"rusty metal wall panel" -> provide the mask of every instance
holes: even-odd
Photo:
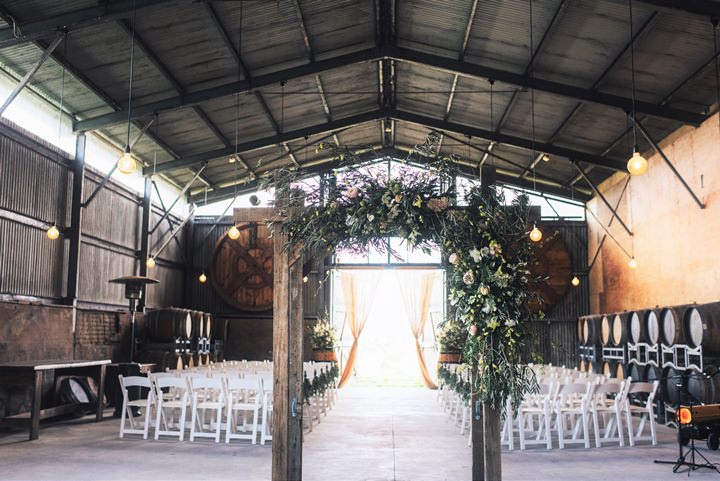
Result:
[[[142,211],[140,204],[125,193],[112,187],[102,189],[84,211],[83,216],[83,233],[123,246],[139,250],[139,230]],[[95,189],[98,182],[90,176],[86,176],[84,188],[86,199]]]
[[[136,271],[136,258],[121,254],[96,246],[83,243],[81,247],[80,258],[81,265],[78,297],[83,301],[124,306],[128,304],[124,296],[123,286],[119,284],[110,284],[108,280],[128,275],[133,275]]]
[[[5,294],[54,298],[60,298],[65,291],[66,270],[64,261],[67,253],[67,243],[62,240],[53,242],[48,240],[45,231],[40,229],[5,219],[0,219],[0,293]]]

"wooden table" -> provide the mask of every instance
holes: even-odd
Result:
[[[0,420],[0,424],[28,425],[30,429],[30,440],[38,439],[40,420],[77,411],[80,408],[95,408],[97,422],[103,419],[103,397],[106,365],[110,363],[110,360],[89,361],[53,361],[41,360],[39,361],[25,361],[0,364],[0,385],[12,385],[29,386],[32,390],[31,412],[10,416]],[[46,370],[53,373],[54,392],[57,392],[56,377],[71,375],[92,377],[96,381],[98,388],[97,402],[93,405],[92,403],[79,403],[65,404],[41,410],[43,379],[43,375]]]

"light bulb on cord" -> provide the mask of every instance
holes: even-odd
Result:
[[[644,174],[647,170],[648,166],[648,162],[640,153],[636,146],[633,150],[632,157],[628,161],[627,166],[628,172],[632,175],[640,175]]]
[[[634,257],[631,257],[628,263],[628,265],[631,269],[635,269],[637,266],[637,262]]]
[[[59,236],[60,233],[55,224],[54,223],[47,231],[47,237],[51,240],[56,240]]]
[[[207,281],[207,277],[204,272],[198,277],[200,283],[205,283]]]
[[[240,232],[236,225],[234,225],[228,230],[227,234],[230,239],[235,240],[239,238],[240,236]]]
[[[228,161],[230,164],[234,164],[237,160],[236,156],[235,155],[231,155],[228,160]]]
[[[550,160],[550,156],[548,154],[544,154],[542,155],[542,159],[544,162],[548,162]]]
[[[571,281],[572,286],[576,287],[580,285],[580,279],[576,276],[574,276]]]
[[[128,175],[133,173],[136,169],[136,162],[133,158],[130,152],[130,147],[126,146],[123,154],[120,158],[117,163],[118,170],[122,173]]]
[[[304,283],[307,283],[309,279],[308,276],[304,276],[302,279],[303,284]]]
[[[156,264],[154,257],[150,256],[149,256],[146,261],[146,266],[149,268],[154,268]]]
[[[542,233],[539,228],[535,225],[534,226],[532,230],[529,235],[531,241],[535,242],[539,242],[542,238]]]

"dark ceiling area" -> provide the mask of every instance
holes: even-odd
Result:
[[[320,142],[334,142],[383,155],[401,155],[421,143],[430,130],[441,132],[440,154],[453,154],[467,176],[478,175],[483,166],[495,166],[499,183],[587,200],[596,184],[624,168],[635,142],[643,153],[653,150],[647,137],[657,142],[684,125],[700,125],[716,107],[716,53],[711,18],[720,17],[720,1],[636,1],[632,3],[632,46],[628,3],[623,1],[557,0],[288,0],[202,1],[180,0],[3,0],[0,4],[0,68],[19,82],[45,52],[49,56],[27,87],[59,108],[72,117],[75,132],[93,131],[122,150],[130,118],[133,154],[145,164],[145,173],[157,173],[180,187],[189,184],[192,199],[220,200],[255,187],[257,178],[276,168],[293,166],[316,174],[334,165],[315,145]],[[634,108],[641,132],[634,141],[631,119],[633,71],[636,89]],[[132,101],[128,103],[132,28],[135,32]]]

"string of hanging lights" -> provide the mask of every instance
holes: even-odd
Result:
[[[636,127],[634,119],[636,119],[635,98],[636,100],[635,71],[634,38],[632,0],[628,0],[629,4],[630,45],[631,61],[631,96],[633,125],[633,149],[632,154],[627,163],[627,169],[630,174],[635,176],[644,174],[647,170],[648,166],[647,160],[643,157],[638,148]]]
[[[127,175],[134,173],[137,167],[136,160],[132,157],[130,145],[130,136],[132,113],[132,96],[134,69],[135,45],[136,8],[135,0],[133,0],[133,9],[131,35],[130,50],[130,70],[129,77],[128,100],[128,109],[127,130],[126,143],[123,155],[120,158],[117,163],[117,167],[120,172]]]

